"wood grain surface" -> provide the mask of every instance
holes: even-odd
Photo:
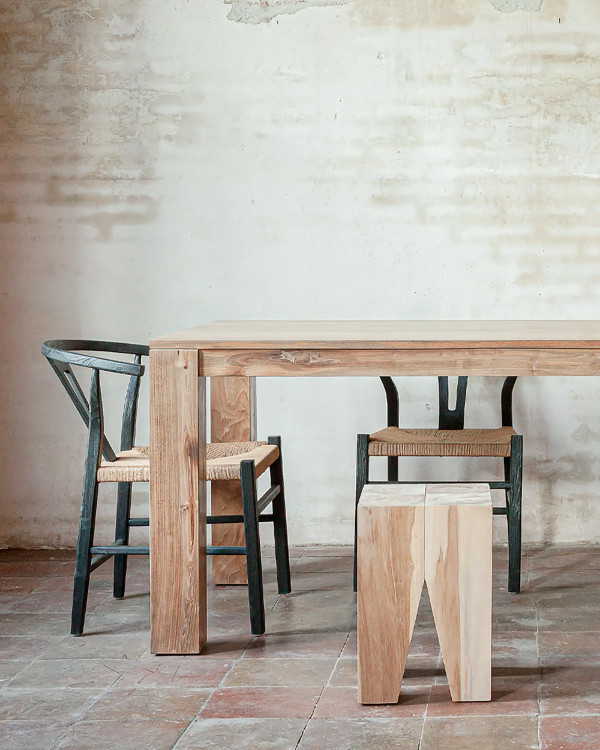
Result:
[[[211,424],[211,442],[238,442],[256,440],[256,391],[254,378],[240,377],[211,377],[210,382]],[[241,484],[239,480],[228,480],[211,482],[211,515],[219,515],[242,514]],[[246,557],[237,555],[235,556],[212,556],[212,584],[247,584]],[[212,525],[212,545],[245,546],[243,524]]]
[[[594,348],[586,349],[577,347],[560,349],[527,347],[517,349],[500,346],[496,349],[489,346],[478,349],[459,347],[411,349],[391,346],[387,349],[365,347],[361,349],[256,349],[250,346],[245,350],[224,348],[220,350],[209,349],[202,352],[199,374],[206,376],[222,376],[226,375],[302,377],[325,376],[350,376],[493,375],[536,376],[559,375],[600,375],[600,351]]]
[[[205,426],[205,380],[198,378],[198,353],[194,350],[155,350],[150,353],[150,432],[151,446],[150,481],[151,652],[155,654],[198,654],[206,641],[206,484],[204,480],[206,443]]]
[[[358,508],[358,702],[365,704],[397,703],[399,697],[407,656],[424,580],[424,485],[365,485]]]
[[[452,348],[521,347],[525,345],[540,348],[600,348],[600,321],[591,320],[467,321],[217,321],[160,337],[151,342],[151,347],[164,348],[234,349],[263,348],[303,349]]]
[[[485,484],[466,484],[462,485],[428,485],[425,498],[425,579],[431,603],[451,695],[453,701],[489,701],[491,697],[492,564],[492,504],[489,486]]]

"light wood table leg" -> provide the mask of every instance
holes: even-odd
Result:
[[[492,562],[492,507],[489,486],[483,485],[428,485],[425,502],[425,579],[429,594],[451,695],[453,701],[489,701],[491,697]]]
[[[206,496],[205,467],[206,445],[205,422],[205,379],[198,377],[198,350],[152,349],[150,353],[150,428],[151,462],[150,484],[151,652],[155,654],[198,654],[206,641]]]
[[[358,700],[362,704],[397,703],[424,580],[424,485],[368,485],[364,489],[358,507]]]
[[[255,378],[222,376],[210,378],[211,422],[211,442],[235,442],[256,440],[256,399]],[[211,515],[242,514],[241,482],[237,481],[220,481],[211,483]],[[217,556],[212,556],[212,584],[247,584],[246,556]],[[245,546],[243,524],[212,525],[212,544],[220,546]]]

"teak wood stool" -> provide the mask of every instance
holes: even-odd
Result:
[[[399,427],[400,415],[398,390],[392,378],[384,375],[381,379],[385,392],[387,403],[387,427],[369,435],[358,435],[356,489],[357,504],[363,485],[369,481],[369,464],[372,457],[387,457],[387,482],[411,484],[407,480],[398,481],[399,457],[464,457],[473,458],[494,457],[503,459],[504,481],[492,480],[487,483],[491,489],[502,489],[505,493],[505,503],[493,509],[493,514],[507,516],[509,557],[508,574],[508,591],[514,593],[520,592],[521,550],[521,522],[523,437],[514,431],[512,400],[516,377],[505,377],[501,392],[500,406],[502,427],[487,429],[465,429],[465,412],[468,378],[462,375],[457,378],[456,402],[453,409],[449,405],[449,376],[438,376],[438,396],[439,408],[437,429],[404,429]]]
[[[491,697],[492,535],[492,505],[488,484],[386,485],[365,485],[358,507],[358,701],[363,704],[397,703],[423,584],[427,585],[451,695],[453,701],[489,701]]]
[[[149,555],[149,546],[133,546],[129,544],[129,529],[134,526],[149,526],[149,518],[131,518],[131,486],[133,482],[150,482],[150,450],[148,446],[134,447],[135,431],[140,380],[145,371],[141,356],[148,356],[148,346],[84,340],[45,341],[42,350],[88,428],[88,436],[75,568],[71,629],[72,634],[81,636],[84,626],[90,574],[96,568],[114,556],[114,598],[123,598],[125,591],[127,555]],[[256,636],[265,632],[265,623],[259,522],[273,522],[274,529],[278,590],[282,595],[291,592],[281,445],[278,435],[265,442],[215,443],[207,445],[206,478],[212,481],[241,481],[243,514],[207,516],[207,524],[244,523],[245,546],[210,546],[205,549],[208,555],[246,555],[251,631]],[[121,429],[121,450],[115,453],[104,433],[103,403],[100,382],[101,370],[130,376],[125,398]],[[115,542],[105,545],[94,545],[98,485],[104,482],[118,482]],[[92,369],[89,402],[73,372],[73,365]],[[256,479],[270,468],[271,486],[258,498]],[[90,352],[114,353],[134,356],[133,363],[96,356]],[[269,514],[262,513],[270,504],[273,511]]]

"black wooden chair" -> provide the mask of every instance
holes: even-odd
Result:
[[[79,635],[83,633],[90,576],[94,569],[114,556],[114,575],[113,594],[117,599],[124,596],[128,555],[148,555],[150,547],[129,545],[130,527],[149,525],[149,518],[131,518],[131,491],[133,482],[148,482],[150,473],[150,451],[148,447],[135,447],[135,431],[140,381],[144,373],[143,357],[149,354],[148,346],[99,341],[67,340],[44,342],[42,350],[88,428],[88,436],[75,568],[71,629],[72,634]],[[245,547],[207,547],[207,554],[245,554],[247,562],[251,633],[264,634],[265,625],[259,522],[272,522],[274,527],[278,588],[280,595],[291,592],[281,445],[280,437],[271,437],[268,442],[208,444],[207,449],[207,478],[214,481],[238,479],[242,485],[243,515],[207,516],[207,523],[244,523]],[[100,378],[101,370],[129,376],[122,417],[120,451],[115,452],[105,435]],[[94,545],[94,534],[98,489],[100,482],[118,482],[115,541],[106,545]],[[89,403],[73,371],[73,365],[92,369]],[[272,484],[262,497],[258,497],[256,480],[269,467]],[[96,356],[97,352],[133,356],[133,363]],[[268,505],[273,505],[271,514],[262,513]]]
[[[358,505],[363,486],[369,482],[369,459],[374,456],[387,456],[387,483],[411,483],[398,480],[398,457],[405,456],[499,457],[504,461],[504,481],[488,481],[490,489],[503,489],[505,493],[505,505],[493,509],[493,514],[507,516],[509,552],[508,591],[515,593],[520,592],[521,554],[521,518],[523,438],[513,430],[512,396],[517,377],[506,377],[501,392],[501,427],[493,429],[464,429],[464,420],[468,377],[458,377],[456,404],[454,409],[449,409],[449,383],[447,375],[438,378],[439,416],[438,429],[400,429],[399,424],[399,400],[397,388],[391,377],[381,377],[387,400],[387,427],[371,435],[359,434],[357,440],[356,501]],[[354,586],[356,591],[356,557],[355,553]]]

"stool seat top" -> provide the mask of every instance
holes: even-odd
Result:
[[[491,492],[488,484],[482,483],[462,483],[458,484],[427,484],[425,506],[476,505],[492,506]]]
[[[425,498],[426,484],[368,484],[364,486],[360,498],[359,505],[365,507],[376,507],[387,506],[391,507],[406,506],[420,506],[424,504]]]
[[[360,498],[359,505],[365,507],[445,506],[479,505],[492,506],[491,492],[488,484],[482,483],[426,484],[425,483],[401,484],[386,483],[384,484],[368,484],[364,486]]]

